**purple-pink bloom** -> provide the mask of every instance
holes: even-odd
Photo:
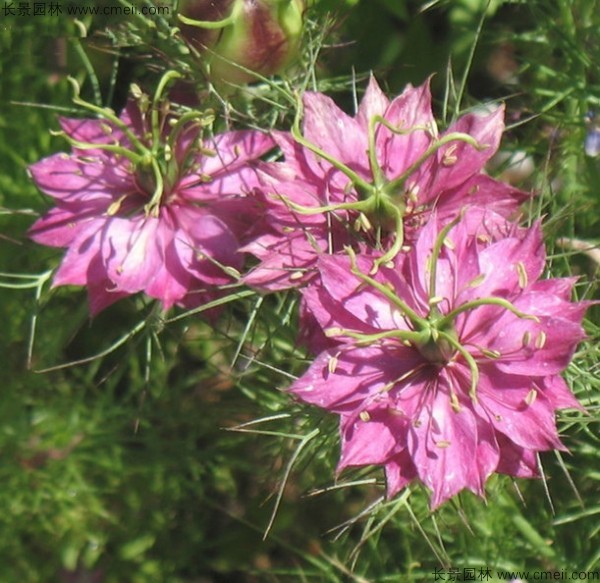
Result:
[[[502,105],[492,111],[468,113],[439,134],[432,111],[429,81],[418,87],[408,86],[401,95],[389,102],[373,77],[354,117],[347,115],[328,96],[308,91],[303,98],[303,135],[278,133],[274,136],[284,155],[283,161],[263,165],[261,174],[264,186],[258,191],[267,210],[255,239],[244,248],[261,261],[246,277],[246,283],[269,291],[295,287],[311,278],[318,255],[338,253],[345,245],[363,244],[386,252],[395,244],[410,242],[434,209],[441,224],[451,220],[467,205],[486,209],[488,217],[511,218],[527,194],[491,178],[483,172],[484,165],[498,149],[504,126]]]
[[[564,408],[581,408],[560,375],[567,366],[579,342],[585,337],[580,321],[590,302],[570,302],[574,278],[540,280],[546,259],[539,224],[491,242],[470,234],[468,211],[463,219],[440,233],[440,222],[433,216],[406,253],[398,255],[393,266],[381,266],[375,275],[371,271],[372,261],[363,257],[323,256],[317,261],[321,284],[310,286],[302,292],[307,305],[327,335],[338,344],[322,352],[289,390],[304,401],[340,415],[341,453],[338,471],[350,466],[381,465],[385,469],[388,496],[392,496],[414,479],[429,487],[434,508],[465,488],[483,497],[485,481],[495,472],[521,477],[538,476],[537,453],[545,450],[564,449],[555,425],[555,411]]]
[[[143,112],[132,100],[119,119],[60,119],[63,132],[73,145],[72,154],[58,153],[33,164],[30,168],[34,181],[43,192],[55,199],[56,205],[30,229],[30,237],[43,245],[68,248],[52,284],[87,286],[91,312],[96,313],[120,298],[142,291],[161,302],[165,310],[177,303],[195,303],[212,295],[216,286],[231,282],[226,268],[241,268],[240,239],[255,217],[255,206],[247,194],[257,183],[254,162],[274,145],[271,137],[256,131],[233,131],[203,139],[201,125],[195,120],[178,123],[176,118],[161,116],[157,127],[150,111]]]

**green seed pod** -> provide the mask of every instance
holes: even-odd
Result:
[[[256,78],[239,67],[267,76],[283,71],[298,54],[303,26],[303,14],[307,4],[306,0],[184,0],[180,5],[180,19],[183,23],[182,32],[187,41],[201,51],[213,82],[246,83]]]

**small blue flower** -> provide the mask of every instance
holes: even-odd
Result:
[[[584,143],[585,154],[593,158],[600,154],[600,116],[595,112],[590,111],[586,114],[585,119],[588,129]]]

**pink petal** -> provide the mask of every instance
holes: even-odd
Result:
[[[414,88],[409,84],[402,94],[393,100],[385,113],[384,117],[387,123],[398,129],[400,133],[392,132],[383,125],[377,126],[376,139],[376,145],[377,157],[381,167],[388,179],[395,179],[405,172],[422,155],[432,142],[432,136],[437,130],[431,107],[431,95],[428,79],[423,85]],[[367,146],[366,141],[362,147]]]
[[[337,469],[338,473],[348,467],[375,464],[384,464],[393,453],[395,449],[402,449],[402,444],[405,440],[406,429],[402,430],[400,422],[394,420],[393,416],[385,410],[370,409],[368,412],[369,418],[367,422],[356,415],[342,415],[340,428],[342,441],[341,454]],[[400,432],[404,433],[404,437],[400,436]]]
[[[396,350],[386,350],[382,347],[355,348],[342,345],[320,354],[305,373],[293,383],[289,390],[305,402],[311,403],[335,412],[347,412],[359,407],[367,401],[380,399],[384,401],[388,400],[386,386],[414,368],[421,360],[412,350],[400,347]]]
[[[200,160],[200,173],[214,178],[219,177],[223,174],[236,171],[251,160],[257,160],[264,154],[274,147],[274,141],[269,135],[262,132],[251,130],[241,130],[219,134],[204,143],[204,147],[207,151],[214,152],[214,155],[203,155]]]
[[[113,217],[107,223],[103,233],[102,244],[102,255],[108,277],[114,282],[116,291],[135,293],[143,290],[152,282],[164,260],[164,249],[165,239],[164,234],[159,232],[165,227],[160,225],[160,219],[151,217],[139,217],[132,219],[125,219]]]
[[[42,191],[58,200],[80,204],[85,202],[105,209],[122,195],[128,193],[133,193],[137,191],[133,178],[121,167],[114,157],[107,157],[103,153],[87,161],[65,154],[56,154],[31,165],[29,169],[36,184]]]
[[[540,476],[537,458],[537,451],[521,447],[512,442],[509,438],[499,433],[497,437],[501,455],[496,471],[505,474],[521,478],[535,478]]]
[[[367,136],[364,128],[354,119],[339,109],[332,99],[320,93],[307,92],[304,96],[304,137],[337,160],[341,161],[352,169],[360,169],[363,174],[369,174],[368,158],[366,152]]]
[[[368,129],[370,120],[376,116],[383,117],[390,104],[389,100],[381,90],[374,76],[371,74],[367,88],[359,106],[358,111],[356,116],[356,120],[363,128]]]
[[[497,431],[503,434],[521,447],[538,450],[563,449],[556,430],[554,408],[543,392],[537,389],[533,380],[527,376],[504,375],[492,365],[479,367],[480,377],[477,392],[478,403],[474,405],[475,412],[484,419],[488,419]]]
[[[402,450],[386,462],[385,467],[385,472],[387,485],[386,489],[387,497],[391,498],[417,477],[417,472],[412,459],[407,450]]]
[[[435,508],[464,488],[469,488],[477,492],[481,487],[481,480],[477,470],[478,435],[476,418],[469,407],[464,406],[457,412],[453,410],[450,404],[450,397],[445,388],[440,384],[429,402],[425,403],[409,430],[407,439],[408,449],[420,479],[432,492],[431,507]]]
[[[69,209],[62,207],[55,207],[45,215],[34,223],[29,230],[28,234],[30,238],[38,243],[54,247],[68,247],[79,235],[83,231],[89,228],[89,223],[94,220],[98,213],[93,211],[83,212],[79,211],[75,208]]]

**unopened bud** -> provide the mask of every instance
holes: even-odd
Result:
[[[243,83],[255,80],[254,76],[244,69],[266,76],[282,72],[298,53],[301,38],[306,0],[222,0],[218,2],[206,0],[184,0],[181,4],[182,33],[189,42],[201,51],[209,68],[212,80],[216,82]]]

